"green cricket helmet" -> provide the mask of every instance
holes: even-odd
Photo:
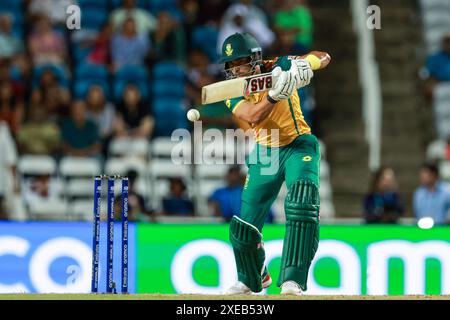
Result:
[[[229,71],[228,63],[235,60],[248,57],[250,58],[250,62],[249,62],[252,66],[252,72],[253,74],[256,65],[262,61],[262,50],[256,39],[248,33],[236,33],[226,38],[222,46],[221,56],[218,63],[225,63],[225,71],[227,78],[231,78],[235,76]]]

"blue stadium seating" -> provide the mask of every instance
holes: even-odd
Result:
[[[173,114],[172,113],[176,114],[182,111],[184,115],[183,116],[185,117],[185,109],[183,105],[181,100],[173,97],[155,97],[154,101],[152,103],[152,109],[154,114],[163,115]]]
[[[158,97],[168,97],[177,98],[181,100],[185,97],[185,89],[184,82],[180,81],[173,81],[159,80],[161,81],[156,81],[152,82],[151,88],[152,93],[155,98]]]
[[[72,44],[72,54],[76,64],[81,63],[86,59],[92,50],[92,47],[83,47],[76,44]]]
[[[121,100],[125,87],[130,83],[135,85],[139,88],[142,98],[146,99],[147,101],[149,98],[149,91],[147,83],[145,82],[133,80],[115,80],[113,85],[114,97],[115,101],[117,102]]]
[[[69,76],[66,69],[62,66],[53,64],[48,64],[50,65],[44,65],[35,67],[33,71],[33,75],[32,86],[34,88],[38,87],[40,78],[43,72],[47,70],[51,70],[56,76],[60,85],[66,87],[70,86],[69,85]]]
[[[172,81],[183,81],[185,77],[185,73],[183,68],[179,65],[177,63],[169,62],[162,62],[155,64],[153,68],[153,76],[155,81],[165,80]]]
[[[209,26],[200,26],[195,28],[191,36],[192,43],[192,47],[201,49],[205,53],[206,53],[212,63],[215,63],[218,59],[218,55],[216,47],[217,42],[218,38],[218,31],[216,28]]]
[[[108,9],[109,1],[107,0],[77,0],[77,4],[79,5],[82,10],[86,8],[93,8],[104,9],[106,12]]]
[[[189,126],[189,124],[186,117],[186,113],[183,107],[179,101],[168,99],[158,99],[152,104],[153,108],[153,114],[156,120],[155,123],[154,137],[163,136],[170,136],[174,130],[179,129],[187,129]]]
[[[108,71],[106,67],[101,65],[84,63],[77,66],[75,70],[75,78],[77,81],[82,80],[97,80],[108,81]]]
[[[111,100],[109,85],[108,81],[97,79],[86,79],[84,80],[76,81],[74,85],[74,87],[73,94],[75,98],[79,98],[83,99],[87,97],[86,96],[91,85],[98,85],[102,87],[106,98],[107,100]]]
[[[145,67],[138,65],[127,65],[118,70],[114,76],[114,97],[116,101],[120,100],[123,91],[127,84],[130,83],[136,84],[139,87],[141,94],[145,99],[149,99],[149,76],[147,71]]]
[[[83,28],[86,28],[100,30],[102,27],[106,22],[108,18],[108,13],[107,11],[99,10],[83,10],[81,16],[81,24]]]
[[[139,8],[146,9],[148,10],[150,7],[150,0],[136,0],[137,5]],[[114,9],[122,5],[123,0],[111,0],[112,2],[112,8]]]
[[[22,13],[22,1],[18,0],[1,0],[0,3],[0,11],[19,12],[21,15]]]

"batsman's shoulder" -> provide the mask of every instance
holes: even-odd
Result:
[[[242,97],[238,97],[225,100],[224,102],[227,108],[231,110],[233,112],[235,112],[235,110],[238,106],[241,103],[245,101],[245,99],[242,95]]]

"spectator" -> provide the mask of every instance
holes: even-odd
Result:
[[[434,54],[428,57],[426,63],[426,69],[428,74],[425,80],[425,97],[430,104],[433,99],[433,92],[434,88],[437,83],[446,81],[450,81],[450,31],[442,36],[441,50]]]
[[[100,146],[100,142],[97,125],[91,120],[87,118],[86,111],[86,105],[84,101],[78,100],[71,103],[71,116],[65,119],[62,124],[63,153],[68,156],[78,156],[82,157],[95,156],[99,156]]]
[[[191,39],[194,29],[201,24],[199,24],[199,9],[200,5],[198,1],[194,0],[180,0],[180,7],[182,14],[182,28],[185,34],[185,42],[186,48],[192,48]]]
[[[0,17],[0,59],[5,58],[12,58],[16,55],[24,51],[24,47],[21,38],[15,37],[12,33],[12,19],[13,19],[10,15],[6,14],[2,14]]]
[[[431,217],[435,224],[444,224],[448,223],[448,216],[450,208],[450,185],[439,180],[439,171],[437,166],[433,164],[423,164],[419,173],[420,182],[421,186],[416,189],[413,199],[413,207],[415,216],[417,220],[426,217]]]
[[[244,176],[241,174],[239,166],[233,166],[229,168],[226,178],[227,185],[225,187],[219,188],[213,192],[208,201],[212,206],[214,211],[214,215],[222,217],[228,223],[234,215],[240,216],[240,211],[241,199],[244,183]]]
[[[33,107],[44,106],[48,114],[48,116],[56,120],[61,117],[67,116],[69,113],[69,105],[71,97],[69,90],[67,88],[60,84],[59,80],[53,71],[49,67],[42,72],[39,81],[39,86],[33,90],[31,97],[31,104]]]
[[[230,5],[231,0],[209,0],[207,1],[198,1],[199,5],[198,11],[201,13],[208,13],[206,14],[199,14],[199,24],[204,25],[211,25],[218,26],[221,20],[224,13]]]
[[[119,103],[116,114],[114,124],[114,128],[115,136],[120,137],[126,137],[150,139],[154,128],[154,121],[147,102],[141,98],[140,90],[134,84],[128,84],[125,88],[122,101]]]
[[[52,24],[57,25],[65,26],[66,24],[67,14],[66,9],[71,5],[77,4],[77,0],[31,0],[28,6],[28,12],[32,19],[37,15],[44,15],[48,16]]]
[[[57,202],[61,200],[62,190],[62,185],[60,181],[56,177],[52,177],[48,174],[41,174],[43,175],[38,175],[26,180],[23,186],[23,196],[25,204],[29,209],[39,203]]]
[[[113,126],[115,114],[115,110],[113,105],[107,101],[106,101],[103,89],[101,86],[95,85],[91,85],[88,91],[86,100],[87,110],[87,117],[95,122],[99,131],[99,135],[103,142],[109,140],[113,133]]]
[[[226,186],[219,188],[212,193],[208,200],[209,204],[213,207],[214,212],[212,213],[216,216],[222,217],[224,221],[229,222],[233,216],[233,215],[240,216],[241,200],[244,184],[244,177],[241,173],[239,165],[236,165],[229,168],[226,178]],[[274,216],[272,209],[270,208],[266,221],[270,223],[273,222]]]
[[[35,106],[29,109],[29,114],[28,118],[19,131],[17,135],[17,141],[20,154],[25,154],[48,155],[56,156],[60,153],[61,139],[61,134],[58,125],[48,117],[46,109],[40,106]]]
[[[14,89],[11,82],[2,81],[4,82],[0,82],[0,120],[5,121],[8,125],[13,135],[15,135],[19,129],[23,119],[24,115],[24,104],[14,96]]]
[[[192,201],[185,195],[186,190],[186,186],[184,182],[181,178],[171,178],[170,181],[170,191],[168,195],[163,198],[162,202],[163,208],[162,213],[163,215],[180,216],[194,216],[194,205]]]
[[[122,7],[117,8],[111,13],[110,18],[112,22],[115,31],[119,30],[126,20],[131,17],[135,21],[138,32],[147,35],[152,32],[156,29],[157,22],[155,17],[149,12],[140,8],[136,7],[136,0],[123,0]]]
[[[113,65],[113,70],[116,71],[125,65],[143,65],[150,48],[149,38],[145,34],[137,32],[134,19],[130,17],[124,21],[121,32],[113,36],[111,52]]]
[[[224,42],[227,37],[237,32],[239,33],[248,32],[254,36],[263,49],[267,48],[274,42],[275,38],[274,32],[268,26],[264,15],[259,8],[251,4],[251,1],[242,1],[242,3],[238,3],[231,6],[226,12],[222,20],[219,32],[217,46],[217,52],[221,52],[223,42]]]
[[[293,29],[296,31],[295,42],[304,48],[301,52],[306,52],[310,51],[313,39],[313,22],[312,17],[305,0],[280,0],[281,3],[278,6],[279,10],[275,13],[273,18],[274,28],[282,31]]]
[[[449,138],[446,145],[445,154],[446,160],[450,160],[450,140]]]
[[[366,223],[396,223],[398,219],[404,212],[404,208],[397,190],[397,185],[393,169],[388,167],[381,167],[373,174],[372,181],[369,192],[364,199],[364,216]]]
[[[184,63],[186,58],[186,51],[184,31],[183,30],[178,23],[168,12],[163,11],[158,14],[158,22],[156,30],[151,36],[152,49],[150,53],[150,63],[151,65],[157,62],[166,60]]]
[[[5,59],[4,60],[0,60],[0,83],[5,84],[5,83],[9,83],[12,87],[13,94],[14,98],[18,103],[22,103],[23,104],[25,100],[25,95],[26,91],[24,83],[20,81],[13,79],[11,75],[13,66],[12,68],[10,61],[11,60]]]
[[[111,63],[111,44],[113,32],[112,25],[108,21],[102,28],[99,34],[95,38],[93,42],[93,48],[87,58],[88,62],[93,64],[110,65]]]
[[[129,178],[128,201],[128,217],[129,221],[144,222],[154,221],[153,210],[147,208],[143,196],[137,193],[135,189],[136,181],[139,174],[134,170],[129,170],[125,176]],[[116,198],[115,205],[115,209],[116,220],[121,220],[122,208],[122,196]]]
[[[442,38],[441,50],[438,52],[428,57],[426,65],[430,77],[437,82],[450,81],[450,31],[445,34]]]
[[[201,105],[201,88],[206,85],[213,83],[218,79],[216,72],[216,70],[212,68],[211,62],[206,53],[198,49],[194,49],[189,52],[188,59],[187,78],[187,82],[186,89],[188,98],[190,101],[191,105]]]
[[[303,55],[308,53],[303,46],[297,43],[295,38],[296,38],[296,30],[287,28],[282,30],[277,28],[276,33],[276,37],[277,41],[268,49],[267,54],[268,58],[272,59],[278,56],[297,55]]]
[[[46,64],[63,64],[67,56],[67,49],[64,37],[53,29],[50,21],[47,16],[39,16],[34,23],[33,29],[28,39],[28,47],[34,66]]]
[[[15,144],[7,124],[0,120],[0,144],[1,148],[0,157],[0,219],[25,220],[26,216],[22,201],[21,200],[20,188],[16,165],[17,161],[17,152]]]

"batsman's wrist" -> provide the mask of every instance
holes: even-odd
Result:
[[[276,102],[279,102],[274,99],[268,94],[267,96],[267,100],[271,103],[274,104],[278,103]]]

